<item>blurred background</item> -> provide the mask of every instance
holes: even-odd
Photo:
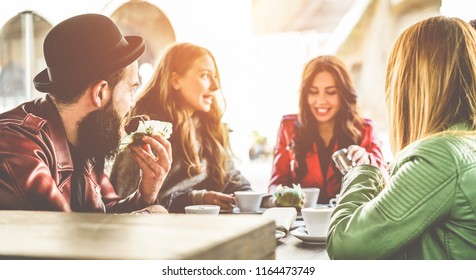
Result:
[[[466,21],[476,18],[471,12],[475,10],[476,1],[470,0],[153,0],[149,1],[137,0],[126,1],[102,0],[20,0],[12,1],[0,0],[0,113],[23,102],[43,95],[35,90],[31,81],[36,74],[46,67],[43,57],[43,40],[50,29],[59,22],[74,15],[86,13],[100,13],[110,17],[116,22],[124,34],[139,34],[145,38],[147,46],[145,54],[139,59],[141,79],[143,83],[149,79],[155,65],[165,47],[172,42],[190,42],[208,48],[216,57],[222,80],[223,93],[227,103],[224,120],[233,131],[231,135],[232,146],[237,158],[237,165],[256,189],[266,190],[272,166],[272,153],[280,120],[283,114],[297,113],[299,81],[304,64],[315,56],[323,54],[334,54],[344,61],[352,76],[359,96],[359,106],[363,116],[373,119],[379,132],[385,157],[389,162],[392,158],[388,142],[384,98],[384,82],[386,65],[389,52],[398,34],[411,24],[422,19],[440,14],[459,17]]]

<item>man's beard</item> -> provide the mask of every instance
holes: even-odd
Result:
[[[82,156],[84,160],[90,160],[94,165],[94,170],[100,174],[104,171],[105,160],[113,159],[118,150],[121,138],[121,119],[114,106],[112,101],[103,108],[89,113],[80,123],[78,129],[78,153]]]

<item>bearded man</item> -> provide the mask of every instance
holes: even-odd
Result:
[[[28,102],[0,115],[0,210],[35,210],[75,212],[110,212],[121,213],[134,211],[157,204],[156,197],[170,168],[172,157],[170,143],[160,135],[142,136],[143,145],[129,147],[142,172],[141,180],[134,193],[121,201],[104,171],[105,160],[114,156],[119,146],[121,125],[130,108],[135,105],[134,94],[139,84],[137,60],[145,49],[144,40],[138,36],[123,36],[115,24],[107,17],[97,14],[85,14],[70,18],[60,23],[49,32],[44,41],[44,54],[47,67],[33,79],[36,90],[47,93],[45,97]]]

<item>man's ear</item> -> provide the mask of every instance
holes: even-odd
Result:
[[[108,83],[104,80],[101,80],[92,85],[92,97],[94,105],[99,108],[107,104],[110,97],[111,96]]]
[[[178,74],[175,72],[174,71],[171,75],[170,82],[171,80],[171,84],[173,88],[173,89],[178,90],[176,91],[180,90],[180,86]]]

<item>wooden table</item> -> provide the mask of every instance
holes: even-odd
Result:
[[[10,259],[15,258],[38,259],[274,259],[276,244],[274,222],[256,215],[133,215],[69,213],[26,211],[0,211],[0,258]]]
[[[305,243],[290,234],[286,237],[279,240],[276,249],[276,259],[279,260],[329,260],[329,257],[327,253],[325,244],[311,244]]]

